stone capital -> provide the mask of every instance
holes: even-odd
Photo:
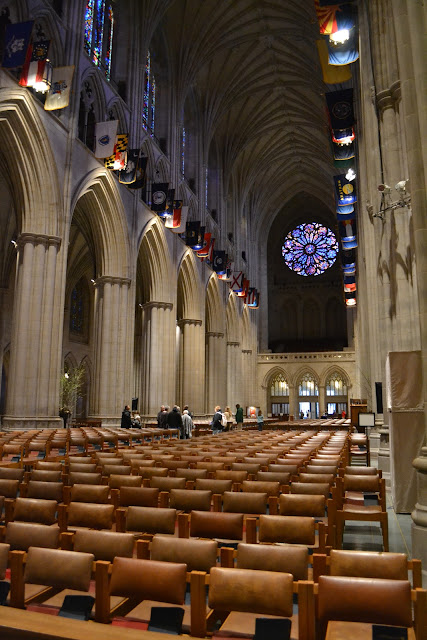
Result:
[[[95,280],[94,285],[96,287],[102,287],[106,284],[125,286],[130,287],[131,281],[130,279],[126,278],[110,276],[101,276]]]
[[[211,337],[218,338],[222,338],[224,337],[224,333],[220,332],[207,332],[206,335],[208,338]]]
[[[227,346],[240,346],[240,342],[236,341],[227,341]]]
[[[242,349],[242,353],[245,354],[252,354],[252,350],[250,349]]]
[[[376,103],[378,108],[380,112],[382,112],[389,108],[394,108],[396,103],[400,100],[401,96],[401,90],[400,81],[396,81],[387,89],[385,89],[377,93],[376,98]]]
[[[34,245],[42,245],[46,247],[52,246],[56,246],[58,250],[62,241],[60,237],[47,235],[24,232],[19,235],[17,242],[18,248],[21,249],[26,244],[30,243]]]
[[[168,302],[156,301],[149,301],[149,302],[142,304],[140,304],[140,307],[144,310],[148,310],[156,308],[157,309],[165,309],[170,310],[173,308],[173,304]]]
[[[202,324],[202,320],[196,319],[187,319],[188,318],[177,321],[178,326],[182,328],[183,327],[187,325],[201,326]]]

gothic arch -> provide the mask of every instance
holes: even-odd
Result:
[[[165,182],[169,182],[170,169],[162,157],[157,163],[155,169],[155,177],[153,177],[153,181]]]
[[[119,123],[117,128],[118,133],[124,133],[128,132],[129,128],[129,123],[122,103],[119,99],[115,98],[106,105],[107,120],[108,118],[109,120],[110,114],[114,116],[114,119],[117,119]]]
[[[262,382],[262,387],[268,391],[271,384],[274,378],[278,375],[282,375],[290,386],[290,377],[283,368],[279,366],[275,366],[265,374],[264,378]]]
[[[216,332],[223,333],[225,332],[224,311],[224,307],[220,295],[217,277],[213,273],[208,282],[206,290],[206,332]]]
[[[130,270],[130,250],[124,209],[116,186],[107,169],[102,169],[90,172],[75,191],[71,209],[74,217],[85,227],[89,226],[89,230],[93,235],[94,249],[96,253],[96,277],[107,275],[117,277],[128,278]]]
[[[177,320],[188,319],[202,320],[201,304],[202,294],[200,283],[200,278],[192,251],[187,251],[183,258],[179,269],[178,278],[177,303]]]
[[[241,321],[242,332],[241,344],[242,349],[252,349],[251,323],[249,315],[249,311],[246,304],[243,309],[240,321]]]
[[[336,373],[340,375],[347,385],[348,390],[351,386],[351,381],[346,371],[342,368],[336,365],[332,365],[322,372],[322,373],[319,377],[319,385],[326,385],[326,383],[331,376]]]
[[[103,121],[106,116],[106,104],[103,86],[98,74],[92,65],[86,69],[81,78],[80,85],[80,91],[85,90],[87,94],[91,104],[93,104],[95,116],[97,121]],[[93,91],[93,99],[89,92]]]
[[[145,303],[151,301],[172,302],[173,295],[170,284],[170,275],[172,271],[172,266],[169,251],[166,240],[164,226],[156,216],[149,225],[142,238],[139,248],[137,266],[137,303]]]
[[[62,229],[62,201],[56,168],[56,164],[47,133],[42,124],[32,96],[26,89],[14,88],[2,88],[0,92],[0,133],[3,151],[7,159],[8,170],[13,177],[13,193],[17,218],[18,233],[30,232],[53,236],[60,236]]]
[[[318,374],[310,367],[306,365],[300,369],[294,374],[292,382],[295,387],[297,394],[298,392],[299,384],[303,377],[308,374],[308,375],[312,376],[316,383],[319,388],[320,384],[320,380]]]

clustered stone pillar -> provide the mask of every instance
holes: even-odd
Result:
[[[245,411],[244,400],[240,395],[242,371],[241,367],[240,350],[239,352],[240,343],[236,341],[227,341],[227,405],[233,409],[237,403],[241,405]]]
[[[63,299],[60,292],[62,280],[57,258],[61,242],[59,237],[40,234],[24,233],[19,236],[17,246],[17,269],[12,328],[10,373],[6,413],[2,423],[10,429],[31,428],[54,428],[60,426],[59,409],[59,393],[60,347],[62,335]]]
[[[183,319],[178,322],[182,335],[180,359],[181,385],[180,383],[181,402],[188,405],[194,414],[199,415],[204,413],[204,395],[205,391],[204,387],[205,375],[204,340],[202,321],[198,319]]]
[[[130,376],[132,371],[133,359],[129,349],[128,332],[129,296],[130,280],[126,278],[103,276],[96,280],[95,307],[94,317],[96,322],[94,334],[95,353],[94,360],[94,382],[92,386],[92,397],[90,405],[93,409],[93,417],[102,417],[103,426],[116,425],[124,405],[129,402]]]
[[[246,406],[255,404],[255,395],[252,383],[253,379],[253,375],[252,375],[254,367],[253,362],[252,353],[252,349],[242,349],[242,366],[241,370],[242,392],[242,401]],[[264,411],[262,407],[260,408]]]
[[[141,406],[144,407],[147,415],[156,415],[163,404],[173,404],[175,400],[175,320],[172,303],[151,301],[142,306],[141,370]]]
[[[215,406],[219,404],[224,409],[226,398],[227,379],[226,358],[226,346],[223,332],[208,332],[206,335],[206,404],[205,412],[209,414],[213,413]]]

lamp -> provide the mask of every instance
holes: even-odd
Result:
[[[33,89],[38,92],[45,93],[50,89],[52,82],[53,68],[51,63],[47,58],[44,65],[43,74],[42,79],[36,82],[32,85]]]
[[[409,208],[411,203],[411,198],[407,193],[407,188],[409,184],[409,179],[399,181],[395,185],[394,190],[398,193],[399,199],[390,203],[389,198],[385,199],[385,195],[390,195],[392,191],[391,187],[385,184],[380,184],[377,188],[382,195],[382,200],[380,210],[377,212],[372,214],[372,217],[377,217],[384,221],[386,211],[393,211],[397,209],[406,207]]]
[[[347,29],[343,29],[329,35],[329,40],[334,44],[341,44],[347,41],[350,37],[350,31]]]

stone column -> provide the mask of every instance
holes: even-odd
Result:
[[[242,349],[241,365],[242,367],[242,391],[243,401],[246,406],[256,404],[256,396],[254,392],[253,377],[253,373],[254,369],[251,349]],[[266,410],[262,407],[263,411]]]
[[[205,374],[204,339],[202,324],[202,320],[194,319],[184,319],[178,322],[178,324],[181,330],[180,367],[180,395],[178,401],[183,405],[188,404],[195,415],[200,415],[204,413],[205,403],[204,395],[205,391]]]
[[[61,286],[62,280],[61,267],[58,263],[58,253],[61,243],[60,237],[28,233],[19,235],[17,248],[18,252],[11,341],[11,359],[6,414],[2,423],[9,428],[55,428],[62,425],[58,415],[59,407],[59,390],[60,348],[62,337],[62,319],[63,315]]]
[[[133,361],[129,344],[128,317],[130,313],[129,306],[129,290],[131,282],[126,278],[103,276],[95,281],[95,309],[94,318],[95,322],[94,335],[94,380],[91,391],[91,418],[102,418],[103,426],[113,426],[119,424],[121,413],[125,404],[130,403],[131,397],[130,383]]]
[[[326,391],[326,386],[324,385],[319,385],[319,414],[320,416],[324,414],[326,410],[326,397],[325,399]]]
[[[239,351],[240,343],[236,341],[227,341],[227,405],[234,409],[236,404],[240,404],[242,406],[245,414],[245,406],[243,398],[241,395],[241,374],[242,376],[241,365],[239,358],[240,353]]]
[[[208,415],[214,411],[215,406],[219,404],[222,409],[226,404],[227,375],[226,348],[224,337],[224,333],[218,332],[208,332],[206,335],[206,400],[205,411]]]
[[[293,385],[289,385],[289,415],[293,417],[295,420],[299,418],[298,397],[298,386]]]
[[[175,321],[172,303],[151,301],[142,306],[142,330],[140,360],[141,381],[140,394],[141,401],[140,408],[141,414],[152,417],[156,416],[162,404],[174,405],[175,399]]]
[[[411,515],[413,520],[412,529],[412,545],[416,550],[416,556],[413,551],[413,556],[421,560],[423,571],[423,583],[427,578],[427,545],[425,545],[427,525],[427,447],[422,447],[420,456],[414,459],[413,465],[417,472],[417,501],[414,509]]]

